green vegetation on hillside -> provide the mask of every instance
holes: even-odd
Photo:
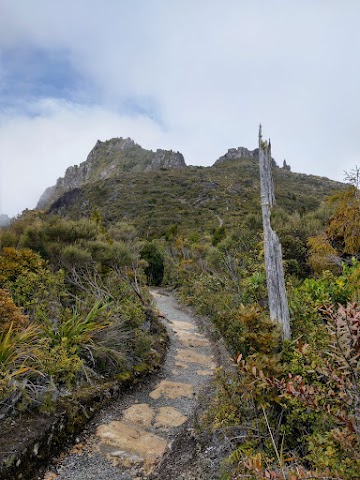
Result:
[[[1,231],[0,274],[0,418],[24,409],[42,408],[55,402],[58,397],[69,395],[83,385],[100,383],[112,378],[122,378],[123,373],[132,372],[145,362],[150,365],[153,359],[157,360],[157,353],[153,348],[153,327],[149,296],[144,286],[146,279],[144,271],[145,264],[140,258],[141,243],[137,239],[133,229],[123,224],[115,225],[108,231],[103,228],[99,215],[95,213],[92,219],[83,219],[76,222],[58,217],[46,217],[40,213],[31,211],[25,213],[7,229]]]
[[[242,159],[240,160],[229,160],[212,167],[190,167],[183,169],[121,174],[105,180],[87,184],[83,187],[66,193],[49,208],[51,212],[63,213],[74,219],[91,216],[94,208],[98,209],[106,225],[121,221],[132,223],[137,229],[140,236],[150,239],[162,237],[176,224],[178,233],[207,234],[211,232],[221,224],[231,228],[247,224],[256,228],[261,225],[258,167],[255,159]],[[335,191],[341,184],[326,179],[288,172],[276,167],[274,173],[278,205],[288,213],[297,213],[301,215],[316,209],[324,197]]]

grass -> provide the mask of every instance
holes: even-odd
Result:
[[[65,340],[69,347],[75,347],[80,348],[89,343],[98,332],[106,328],[107,324],[104,320],[104,314],[111,304],[103,304],[99,301],[96,301],[87,314],[81,313],[76,305],[71,313],[65,311],[65,317],[60,320],[55,322],[48,318],[47,314],[43,312],[38,312],[42,322],[40,328],[43,337],[49,339],[52,345],[59,344]],[[69,315],[66,319],[66,313]]]
[[[6,330],[0,333],[0,373],[8,370],[13,373],[13,369],[16,369],[19,365],[23,365],[26,360],[31,357],[31,350],[38,332],[38,328],[34,325],[30,325],[20,331],[14,332],[12,323]]]

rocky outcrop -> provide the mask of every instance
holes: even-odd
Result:
[[[235,148],[230,148],[227,153],[219,158],[213,165],[218,165],[226,161],[230,160],[239,159],[237,160],[246,159],[253,159],[258,161],[259,153],[259,149],[255,148],[254,150],[250,150],[245,147],[241,147]],[[275,158],[271,158],[272,166],[276,167],[277,165],[274,159]]]
[[[291,171],[291,166],[288,164],[287,163],[285,159],[283,160],[283,164],[282,168],[287,171]]]
[[[176,152],[158,149],[156,152],[151,164],[146,167],[145,171],[149,171],[161,169],[183,168],[187,166],[186,165],[183,155],[179,152]]]
[[[186,164],[183,156],[180,152],[176,152],[158,149],[156,152],[144,149],[130,138],[124,138],[120,137],[103,142],[98,140],[94,147],[89,154],[86,160],[78,165],[70,166],[66,171],[64,177],[60,177],[57,181],[55,185],[46,189],[40,198],[36,208],[43,209],[49,206],[62,195],[69,191],[80,187],[87,183],[112,177],[120,174],[124,172],[144,172],[163,169],[181,168],[185,168]]]
[[[50,186],[52,187],[47,187],[41,196],[38,202],[36,207],[37,209],[41,209],[45,208],[46,204],[47,206],[55,196],[56,192],[56,186]]]
[[[230,148],[227,153],[219,158],[215,163],[215,165],[217,165],[227,160],[246,158],[258,158],[258,149],[250,150],[244,147],[239,147],[237,148]]]

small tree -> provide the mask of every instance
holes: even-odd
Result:
[[[140,252],[141,258],[147,262],[147,265],[144,270],[146,275],[148,284],[150,285],[157,286],[161,285],[163,279],[164,273],[164,256],[156,242],[153,241],[146,244]]]

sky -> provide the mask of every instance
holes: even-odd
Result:
[[[264,138],[271,137],[273,157],[281,165],[284,158],[294,171],[323,176],[342,181],[345,173],[359,164],[360,96],[360,4],[359,0],[101,0],[0,0],[0,214],[16,215],[26,208],[34,208],[42,192],[64,174],[66,167],[83,162],[98,139],[103,141],[115,137],[130,137],[143,147],[150,149],[164,148],[182,152],[187,164],[209,166],[230,148],[242,146],[252,149],[257,147],[258,124],[262,122]]]

